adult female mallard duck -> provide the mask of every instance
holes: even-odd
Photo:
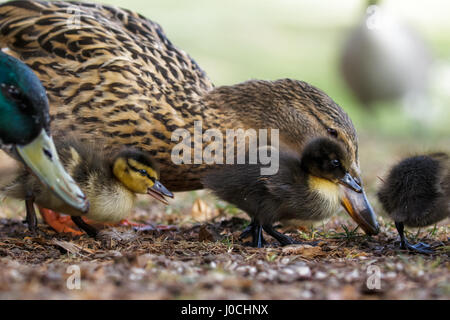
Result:
[[[175,47],[167,38],[159,25],[134,12],[110,6],[78,2],[14,1],[0,5],[0,45],[34,69],[48,91],[54,126],[61,130],[70,130],[83,139],[105,138],[105,147],[112,148],[121,145],[132,145],[149,152],[160,163],[162,175],[161,182],[174,192],[202,188],[201,178],[210,166],[206,164],[177,164],[171,160],[172,150],[179,140],[172,140],[172,133],[179,128],[194,134],[194,121],[201,121],[204,130],[212,128],[218,129],[225,134],[227,129],[263,129],[272,128],[280,130],[280,148],[300,155],[306,143],[315,137],[326,135],[342,143],[350,161],[349,173],[361,187],[356,130],[347,114],[326,94],[302,81],[286,79],[275,81],[250,81],[240,84],[215,88],[202,70],[185,52]],[[345,192],[340,196],[353,217],[374,213],[366,198],[363,191],[349,198]],[[376,232],[378,226],[372,225],[372,233]],[[330,188],[318,185],[326,191]]]
[[[68,205],[81,211],[87,211],[88,203],[85,196],[60,163],[53,141],[50,135],[50,122],[48,102],[45,90],[38,78],[28,66],[16,59],[0,51],[0,145],[13,156],[22,162],[64,202]],[[27,221],[30,229],[36,228],[36,220],[27,215]]]
[[[98,232],[95,228],[84,221],[81,217],[98,222],[108,222],[115,223],[124,220],[133,207],[136,197],[135,193],[148,194],[167,205],[164,196],[173,197],[173,194],[169,191],[158,181],[159,177],[158,165],[148,154],[131,147],[124,147],[120,152],[107,152],[94,143],[82,143],[74,138],[56,138],[55,139],[61,161],[66,169],[72,176],[87,196],[90,202],[90,208],[87,213],[73,208],[62,201],[25,169],[18,171],[14,180],[6,185],[0,187],[0,194],[17,199],[26,200],[28,192],[32,193],[34,202],[40,207],[41,213],[46,213],[45,217],[54,215],[52,211],[68,213],[76,225],[90,235],[95,237]],[[48,221],[58,232],[69,232],[77,236],[82,233],[52,219]],[[33,205],[27,205],[27,215],[35,215]]]
[[[413,227],[423,227],[431,225],[444,219],[450,217],[450,156],[445,153],[436,153],[427,155],[420,155],[404,159],[394,166],[389,173],[378,193],[378,197],[385,210],[394,221],[400,237],[400,248],[422,253],[433,253],[428,245],[421,243],[413,245],[408,242],[404,235],[404,226]]]

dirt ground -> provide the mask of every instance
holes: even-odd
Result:
[[[410,254],[398,248],[397,234],[390,220],[379,218],[382,229],[380,235],[370,238],[355,229],[355,224],[343,213],[318,226],[285,231],[296,240],[319,241],[318,246],[298,245],[279,247],[268,235],[269,247],[255,250],[237,238],[248,222],[246,215],[214,198],[204,191],[176,194],[177,199],[167,208],[141,197],[131,218],[137,221],[176,226],[170,230],[137,232],[130,227],[108,228],[103,231],[101,239],[95,240],[85,236],[75,238],[57,234],[41,223],[39,235],[31,235],[21,220],[24,214],[23,204],[9,200],[3,201],[0,210],[0,299],[450,299],[450,277],[448,221],[422,230],[410,230],[408,237],[413,241],[422,241],[431,245],[436,253],[432,255]],[[365,176],[369,197],[373,200],[378,175],[382,175],[386,166],[397,159],[392,156],[382,165],[374,161],[374,148],[366,142],[367,149],[361,150],[363,169],[370,173]],[[401,154],[398,145],[386,143],[383,152]],[[76,271],[80,269],[80,288],[73,288]],[[375,211],[380,212],[378,204],[373,201]]]

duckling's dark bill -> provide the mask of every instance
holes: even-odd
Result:
[[[379,226],[376,219],[376,216],[370,204],[367,199],[366,195],[362,188],[360,192],[355,191],[354,189],[347,186],[341,186],[341,203],[346,210],[353,219],[364,230],[366,234],[371,235],[375,235],[379,233]]]
[[[354,191],[359,193],[362,192],[362,189],[352,176],[348,173],[346,173],[344,177],[340,180],[340,184],[341,184],[354,190]]]
[[[17,152],[23,161],[40,180],[44,183],[58,196],[69,205],[78,210],[86,213],[89,207],[89,202],[84,194],[64,168],[60,161],[52,138],[43,129],[37,138],[30,143],[24,146],[16,145]]]
[[[159,201],[168,206],[168,202],[165,198],[165,196],[172,198],[174,197],[173,193],[171,192],[163,185],[158,181],[156,181],[153,187],[148,189],[147,193]]]

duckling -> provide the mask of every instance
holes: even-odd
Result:
[[[62,212],[69,215],[75,224],[89,235],[94,237],[98,234],[96,229],[84,221],[81,217],[100,222],[118,222],[124,219],[129,213],[134,205],[137,193],[150,195],[163,203],[167,204],[165,197],[173,197],[172,193],[165,188],[159,181],[159,173],[157,163],[146,153],[131,147],[124,147],[121,151],[114,153],[103,150],[98,142],[92,143],[82,143],[74,138],[60,138],[56,137],[55,140],[61,160],[66,169],[73,177],[90,201],[90,210],[86,213],[69,206],[58,198],[36,179],[25,170],[20,171],[15,180],[5,186],[0,187],[0,193],[6,196],[18,199],[26,199],[27,190],[31,190],[36,204],[41,207],[41,211],[51,216],[51,211]],[[79,232],[63,225],[63,230],[57,221],[53,224],[58,231],[70,232],[78,236]],[[52,221],[48,221],[52,226]]]
[[[52,139],[50,135],[50,122],[48,102],[44,88],[38,78],[29,67],[20,61],[0,51],[0,146],[12,156],[23,163],[64,202],[80,211],[87,211],[88,203],[84,194],[65,170],[61,164]],[[34,231],[37,225],[31,214],[27,214],[28,227]]]
[[[52,125],[62,131],[72,131],[81,139],[87,141],[101,137],[106,147],[113,150],[122,145],[131,145],[149,153],[161,166],[161,182],[172,191],[187,191],[203,188],[201,178],[211,167],[210,163],[197,164],[187,161],[180,164],[172,161],[172,151],[181,142],[172,135],[179,130],[185,130],[193,137],[197,122],[205,131],[211,129],[219,130],[225,136],[229,129],[279,129],[280,150],[301,154],[306,143],[316,137],[327,136],[343,144],[350,160],[349,173],[362,187],[356,131],[351,120],[342,108],[321,90],[302,81],[289,79],[270,81],[253,80],[234,85],[215,87],[206,74],[186,52],[176,47],[166,36],[158,24],[134,12],[112,6],[79,2],[49,1],[33,1],[10,1],[0,5],[0,46],[29,65],[38,75],[47,90],[51,105]],[[361,210],[373,210],[369,205],[363,208],[357,204],[368,204],[363,192],[348,199],[346,208],[352,207]],[[192,146],[190,155],[195,154],[193,141],[183,141]]]
[[[401,240],[401,248],[422,253],[431,253],[433,252],[428,245],[421,243],[414,245],[410,244],[404,235],[404,226],[411,227],[425,227],[436,223],[450,216],[450,158],[448,154],[444,153],[435,153],[431,154],[414,156],[403,160],[393,167],[378,192],[378,197],[384,209],[394,221]]]
[[[279,158],[279,170],[275,175],[261,176],[261,164],[249,165],[225,165],[209,172],[203,179],[204,186],[210,189],[219,197],[235,205],[248,213],[252,220],[250,227],[243,232],[241,238],[252,235],[253,239],[253,246],[260,248],[265,243],[262,233],[262,229],[276,239],[282,245],[287,245],[295,243],[291,238],[276,231],[272,225],[278,221],[298,220],[303,221],[319,221],[331,217],[339,208],[341,201],[341,193],[362,193],[362,189],[349,173],[351,162],[342,145],[336,141],[326,137],[315,138],[307,144],[300,158],[288,153],[281,152]],[[378,224],[371,210],[367,210],[357,217],[368,233],[375,233],[370,226]]]

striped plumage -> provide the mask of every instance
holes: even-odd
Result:
[[[291,80],[280,80],[276,82],[252,81],[234,86],[214,88],[206,75],[186,53],[173,45],[167,38],[159,25],[131,11],[103,5],[73,2],[13,1],[0,6],[0,45],[10,53],[28,64],[39,76],[48,92],[55,130],[72,130],[82,138],[91,138],[96,135],[102,136],[110,146],[128,144],[149,151],[161,164],[162,182],[172,190],[179,191],[201,188],[198,170],[204,167],[191,165],[175,166],[170,159],[170,151],[174,144],[171,140],[171,133],[178,128],[185,128],[192,131],[194,120],[203,120],[203,128],[249,127],[260,128],[281,128],[281,139],[296,149],[301,148],[309,136],[326,133],[327,127],[337,129],[340,137],[348,147],[354,161],[356,175],[358,170],[356,135],[352,123],[345,113],[325,94],[303,82]]]

